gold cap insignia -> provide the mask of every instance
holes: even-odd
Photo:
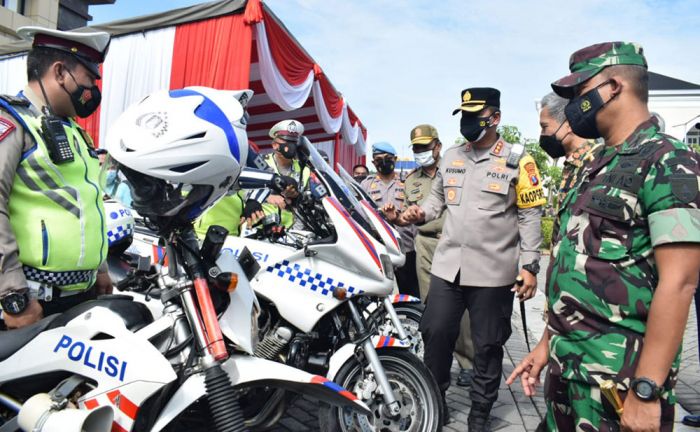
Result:
[[[467,102],[471,100],[471,95],[470,91],[466,91],[463,96],[463,102]]]

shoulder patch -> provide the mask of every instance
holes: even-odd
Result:
[[[694,201],[699,191],[698,182],[698,177],[694,174],[672,174],[670,177],[670,184],[673,195],[680,201],[686,204]]]
[[[16,127],[14,123],[7,119],[0,117],[0,141],[4,140]]]

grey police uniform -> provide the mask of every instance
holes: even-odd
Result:
[[[442,235],[437,246],[433,261],[430,294],[421,325],[425,346],[425,361],[443,391],[449,387],[452,356],[459,330],[459,323],[466,307],[470,313],[472,337],[475,350],[471,400],[491,405],[497,398],[502,369],[503,345],[511,334],[510,320],[514,295],[511,289],[518,273],[519,262],[526,264],[539,260],[541,239],[540,208],[545,202],[540,177],[532,157],[525,153],[521,145],[512,145],[499,138],[489,149],[477,150],[469,143],[448,149],[444,156],[430,195],[421,205],[427,222],[433,220],[445,210],[446,216]]]
[[[439,217],[418,227],[415,239],[416,268],[421,298],[425,304],[428,296],[431,276],[431,268],[436,247],[442,234],[445,217],[444,210]],[[433,182],[439,178],[437,172],[431,177],[423,169],[419,168],[409,173],[405,180],[406,194],[406,206],[423,204],[430,194]],[[461,369],[472,369],[474,352],[470,329],[469,314],[465,312],[460,325],[461,330],[458,337],[454,353]]]
[[[416,257],[414,249],[414,240],[416,229],[413,225],[405,227],[397,227],[401,237],[400,242],[401,250],[406,256],[406,261],[404,265],[396,270],[397,284],[401,293],[419,297],[418,283],[415,263]],[[404,208],[405,200],[405,194],[404,183],[399,178],[398,173],[393,180],[386,182],[375,175],[371,175],[362,182],[361,186],[370,196],[379,207],[392,202],[399,211]]]

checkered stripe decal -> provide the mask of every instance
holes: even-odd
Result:
[[[120,225],[112,229],[107,232],[109,244],[110,246],[115,243],[133,234],[133,228],[132,224],[128,224],[124,225]]]
[[[91,270],[83,271],[49,272],[28,266],[23,266],[23,270],[26,278],[32,281],[46,283],[52,286],[64,286],[87,282],[88,282],[96,272]]]
[[[266,271],[274,274],[281,278],[297,284],[312,291],[325,296],[332,297],[333,291],[338,288],[343,288],[347,290],[347,297],[362,294],[364,291],[351,286],[346,286],[343,282],[335,281],[331,278],[328,278],[318,273],[313,272],[309,269],[304,268],[297,264],[290,265],[289,261],[285,260],[277,263],[273,266],[269,266]]]

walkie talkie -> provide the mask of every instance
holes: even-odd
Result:
[[[42,129],[42,134],[52,162],[56,164],[61,164],[74,161],[74,155],[69,142],[61,119],[53,114],[53,110],[50,105],[48,98],[40,78],[39,83],[44,99],[46,105],[42,108],[43,116],[41,119]],[[34,69],[36,76],[39,76],[38,70]]]
[[[42,126],[42,134],[52,162],[56,164],[61,164],[74,161],[74,155],[69,142],[61,119],[46,112],[41,120]]]

